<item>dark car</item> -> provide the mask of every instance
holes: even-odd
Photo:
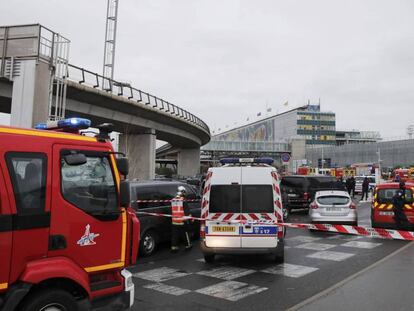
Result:
[[[201,209],[200,195],[194,187],[185,183],[177,181],[159,180],[153,180],[149,181],[134,181],[130,183],[131,187],[131,191],[132,207],[137,211],[167,214],[171,214],[171,203],[168,201],[175,197],[179,186],[184,186],[186,189],[189,211],[193,217],[200,217]],[[148,256],[152,254],[160,243],[170,241],[171,237],[171,218],[147,215],[137,213],[140,223],[140,228],[141,238],[139,255]],[[191,235],[196,238],[199,236],[199,223],[189,221]]]
[[[320,190],[345,190],[345,186],[343,182],[339,181],[334,177],[328,176],[286,176],[282,178],[281,183],[282,199],[284,207],[289,214],[292,210],[299,209],[309,209],[309,205],[313,200],[316,192]]]

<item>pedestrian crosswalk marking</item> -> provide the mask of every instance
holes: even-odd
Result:
[[[319,240],[321,240],[321,238],[305,236],[296,236],[294,237],[286,239],[290,242],[297,242],[306,243],[313,242]]]
[[[304,244],[303,244],[296,246],[296,248],[307,249],[309,250],[322,251],[330,249],[336,247],[336,245],[319,243],[306,243]]]
[[[244,298],[264,291],[269,288],[264,287],[260,287],[256,285],[250,285],[246,283],[239,282],[233,281],[226,281],[220,283],[196,290],[196,292],[202,294],[214,297],[223,299],[234,302]]]
[[[178,296],[192,292],[191,291],[191,290],[179,288],[180,287],[172,286],[160,283],[151,283],[153,284],[149,284],[142,286],[147,289],[151,289],[156,291],[171,295]]]
[[[160,267],[162,268],[158,268],[141,272],[133,274],[134,277],[137,277],[142,279],[151,281],[156,282],[162,282],[170,280],[189,275],[191,273],[187,273],[176,269],[165,267]]]
[[[366,249],[372,249],[381,245],[383,244],[381,243],[366,242],[360,241],[351,241],[340,245],[346,247],[350,247]]]
[[[195,273],[197,274],[212,277],[227,280],[232,280],[251,274],[257,272],[254,270],[246,269],[242,268],[234,267],[229,266],[231,267],[221,267],[209,270],[206,270]]]
[[[355,255],[356,254],[340,252],[328,251],[321,251],[308,255],[307,257],[311,258],[327,260],[336,261],[342,261],[351,257]]]
[[[314,272],[318,270],[318,268],[311,267],[299,265],[285,263],[279,265],[267,268],[268,269],[261,270],[261,272],[272,274],[282,275],[288,277],[297,278],[302,277],[310,273]]]

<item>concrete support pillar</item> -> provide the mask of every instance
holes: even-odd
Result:
[[[131,179],[136,178],[140,180],[155,179],[155,168],[156,146],[156,137],[155,130],[149,130],[142,134],[121,134],[119,138],[119,151],[124,152],[129,159],[129,173],[128,178]]]
[[[46,122],[48,118],[50,75],[49,65],[45,63],[34,60],[24,60],[20,62],[20,70],[18,75],[13,78],[13,85],[11,109],[11,126],[31,128],[37,123]]]
[[[199,173],[200,171],[200,148],[196,148],[192,149],[182,149],[179,151],[177,161],[178,161],[177,174],[180,176],[188,177],[193,176]]]
[[[306,140],[302,139],[292,139],[291,144],[291,160],[290,160],[288,169],[291,173],[292,172],[296,169],[295,161],[302,160],[306,159]]]

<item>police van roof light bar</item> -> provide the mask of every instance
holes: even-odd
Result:
[[[54,121],[49,121],[46,123],[40,123],[35,126],[35,129],[46,130],[80,130],[89,128],[91,126],[91,122],[89,119],[79,118],[69,118],[67,119],[60,120]]]
[[[265,158],[226,158],[220,159],[220,163],[223,165],[228,164],[233,164],[248,163],[261,164],[265,164],[269,165],[273,164],[274,160],[272,158],[268,158],[264,157]]]

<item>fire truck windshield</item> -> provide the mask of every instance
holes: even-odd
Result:
[[[103,214],[118,211],[117,194],[113,173],[107,154],[90,154],[86,153],[86,163],[79,165],[69,165],[66,161],[62,160],[61,170],[62,182],[62,193],[64,198],[73,205],[92,215]]]

